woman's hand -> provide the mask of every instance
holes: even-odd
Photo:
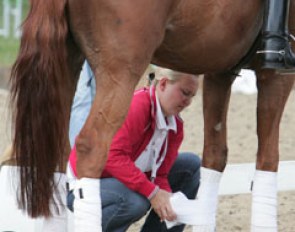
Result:
[[[159,217],[160,217],[161,221],[166,220],[170,221],[174,221],[176,219],[176,215],[171,206],[170,201],[171,193],[168,192],[160,189],[152,199],[150,200],[151,204],[152,207]]]

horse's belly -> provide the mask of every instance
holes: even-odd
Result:
[[[172,50],[163,48],[159,48],[156,52],[152,61],[153,63],[173,69],[185,72],[201,74],[201,73],[220,72],[230,69],[238,63],[247,52],[251,44],[247,46],[238,46],[234,44],[229,45],[225,46],[221,44],[218,40],[216,43],[206,44],[197,44],[193,43],[187,49],[179,50],[176,49]]]
[[[190,4],[199,3],[198,8],[189,7],[189,4],[185,4],[179,17],[171,19],[167,25],[165,37],[161,45],[154,54],[153,62],[159,65],[185,72],[197,73],[220,72],[230,69],[238,63],[247,53],[258,35],[262,20],[261,9],[261,2],[250,0],[242,4],[243,1],[219,1],[220,7],[214,9],[216,1],[211,2],[211,10],[200,4],[203,0],[197,1],[193,0]],[[182,13],[188,11],[188,16]],[[208,4],[208,1],[203,3]],[[198,10],[196,13],[192,12]]]

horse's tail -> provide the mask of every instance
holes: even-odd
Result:
[[[31,5],[29,13],[22,26],[22,35],[19,54],[11,72],[11,99],[14,106],[14,120],[15,124],[13,142],[13,154],[16,158],[16,162],[20,169],[20,193],[18,199],[19,206],[28,213],[31,217],[46,216],[50,216],[49,202],[52,200],[53,186],[53,174],[56,169],[62,162],[67,136],[62,95],[63,90],[69,82],[64,80],[70,78],[67,60],[67,48],[66,44],[68,35],[68,28],[65,10],[67,0],[48,0],[44,1],[34,0],[30,0]]]

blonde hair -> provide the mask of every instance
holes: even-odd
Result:
[[[198,76],[193,74],[189,74],[172,70],[171,69],[163,68],[158,67],[155,71],[155,77],[152,83],[153,85],[157,85],[158,82],[164,78],[166,78],[171,81],[174,82],[176,82],[180,78],[185,75],[189,75],[198,78]]]

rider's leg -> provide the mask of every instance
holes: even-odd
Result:
[[[290,0],[265,0],[265,6],[264,21],[262,31],[262,41],[261,48],[258,52],[262,58],[262,68],[275,69],[281,70],[288,69],[295,69],[295,55],[292,51],[289,41],[288,18],[289,20],[289,6]]]

